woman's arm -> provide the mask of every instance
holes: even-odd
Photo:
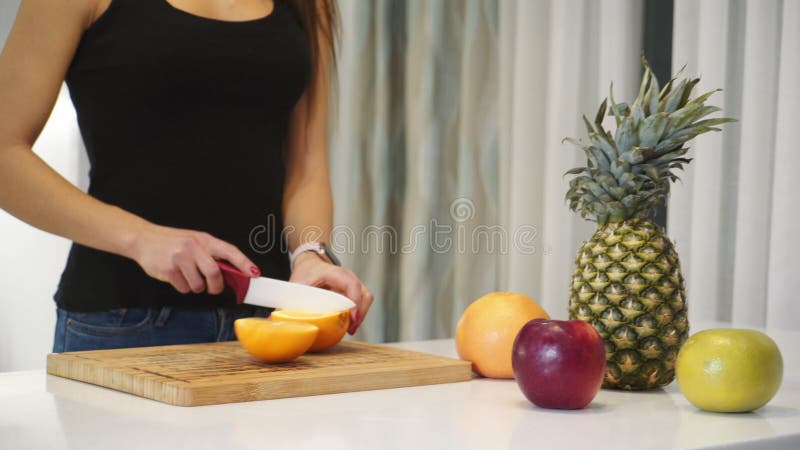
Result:
[[[284,218],[288,228],[286,233],[290,249],[294,249],[306,242],[312,241],[329,242],[332,225],[332,202],[327,149],[327,120],[328,102],[327,86],[323,92],[318,91],[313,100],[315,105],[309,105],[309,92],[305,93],[298,102],[291,116],[289,131],[287,159],[287,176],[283,200]]]
[[[108,5],[108,1],[94,0],[55,1],[49,0],[23,0],[16,20],[0,58],[0,207],[20,219],[40,229],[65,237],[81,244],[134,259],[151,276],[170,283],[181,292],[208,290],[213,293],[220,293],[224,285],[213,257],[227,259],[248,274],[254,265],[237,249],[204,233],[158,226],[119,208],[102,202],[82,192],[57,173],[32,151],[32,147],[44,126],[56,100],[63,80],[83,32],[95,19],[102,4]]]
[[[327,149],[328,103],[331,63],[331,50],[324,38],[320,40],[320,50],[316,69],[306,92],[298,102],[291,116],[288,139],[287,178],[283,200],[283,211],[289,247],[292,251],[305,242],[314,241],[329,242],[332,225],[332,200]],[[349,297],[357,306],[351,313],[350,334],[355,333],[366,315],[373,301],[373,296],[352,271],[330,264],[311,252],[296,257],[290,281],[330,288]]]

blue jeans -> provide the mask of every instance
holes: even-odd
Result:
[[[186,309],[168,307],[124,308],[101,312],[71,312],[57,307],[57,318],[53,349],[54,353],[89,350],[228,341],[235,339],[233,324],[234,320],[245,317],[267,317],[271,310],[257,307],[244,306],[235,309],[229,308]]]

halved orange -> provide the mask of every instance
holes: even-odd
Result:
[[[319,331],[317,327],[309,323],[282,322],[270,320],[266,318],[251,317],[238,319],[234,323],[235,333],[239,341],[251,355],[262,361],[269,362],[285,362],[297,358],[308,350],[314,342]]]
[[[270,317],[274,320],[298,323],[304,323],[311,324],[319,328],[319,333],[308,351],[320,351],[328,348],[338,343],[344,336],[349,326],[350,314],[349,310],[329,313],[320,313],[292,310],[277,310],[272,312]]]

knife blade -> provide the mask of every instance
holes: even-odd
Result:
[[[251,277],[227,263],[218,261],[225,284],[231,288],[236,296],[237,303],[244,303],[258,306],[290,310],[299,310],[313,312],[333,312],[347,310],[355,307],[355,303],[345,296],[335,292],[311,286],[264,277]]]

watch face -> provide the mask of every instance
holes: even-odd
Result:
[[[321,253],[324,253],[328,258],[331,262],[333,264],[337,266],[341,266],[341,264],[339,260],[335,255],[330,249],[327,244],[323,243],[322,245],[321,243]]]

